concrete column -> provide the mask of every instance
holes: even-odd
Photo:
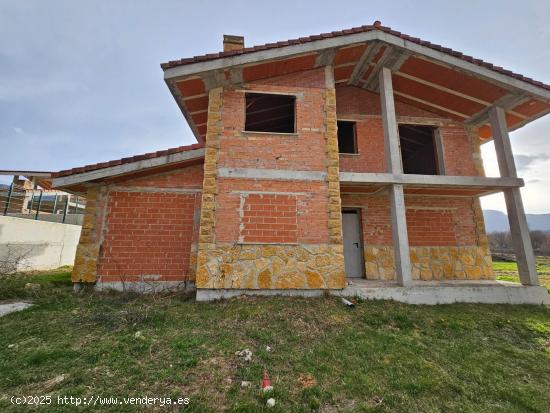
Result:
[[[521,194],[519,188],[511,188],[504,191],[505,200],[512,240],[517,262],[520,280],[523,285],[539,285],[535,259],[529,234],[529,230],[526,219]],[[511,177],[516,178],[517,174],[507,127],[504,108],[494,107],[489,110],[489,115],[497,158],[500,173],[501,177]]]
[[[404,199],[403,185],[399,184],[392,184],[390,187],[390,198],[389,196],[392,225],[392,233],[394,256],[394,260],[396,271],[396,276],[398,284],[402,286],[408,286],[412,284],[410,255],[406,219],[406,211]],[[393,93],[391,70],[387,68],[382,68],[379,74],[379,82],[383,125],[384,129],[385,149],[385,159],[388,172],[398,175],[403,174],[400,146]]]

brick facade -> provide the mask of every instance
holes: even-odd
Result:
[[[323,68],[247,83],[242,89],[227,89],[210,93],[209,119],[206,142],[205,169],[215,164],[215,168],[247,168],[289,171],[308,171],[324,174],[327,178],[320,180],[283,179],[240,179],[216,176],[215,183],[207,192],[206,181],[203,196],[203,219],[201,217],[201,235],[206,239],[200,243],[197,288],[273,289],[296,288],[342,288],[344,284],[343,250],[342,246],[336,133],[335,97],[333,84],[328,84]],[[255,133],[245,131],[245,91],[288,94],[296,97],[296,134]],[[207,195],[211,201],[212,215],[205,215],[204,200]],[[209,121],[213,114],[216,122]]]
[[[198,289],[320,289],[343,288],[345,283],[341,213],[341,207],[358,208],[361,212],[366,277],[370,279],[395,280],[389,204],[386,192],[373,194],[347,193],[340,188],[339,171],[362,172],[385,172],[383,129],[378,95],[356,87],[335,87],[330,66],[259,80],[234,87],[210,89],[204,163],[161,173],[154,173],[90,188],[84,225],[73,277],[73,281],[174,281],[196,280]],[[492,278],[491,261],[478,198],[421,196],[406,193],[405,202],[414,279],[430,280]],[[443,142],[445,167],[448,175],[484,175],[476,133],[456,122],[398,101],[396,109],[399,122],[438,126]],[[289,94],[296,97],[296,134],[245,132],[245,95],[247,91]],[[312,172],[318,178],[250,178],[222,176],[221,169],[236,169]],[[337,120],[356,120],[358,155],[338,154]]]
[[[162,281],[181,282],[194,279],[199,224],[200,198],[203,176],[203,165],[199,164],[169,172],[159,173],[117,182],[99,187],[93,187],[88,190],[85,220],[73,272],[73,281],[97,282],[153,282]]]

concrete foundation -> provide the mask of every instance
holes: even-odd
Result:
[[[432,284],[424,282],[406,288],[399,286],[395,283],[391,285],[385,285],[366,282],[348,286],[342,290],[333,290],[329,292],[325,290],[264,290],[228,289],[198,289],[196,295],[196,301],[209,301],[232,298],[240,296],[281,296],[304,297],[317,297],[328,294],[344,297],[355,297],[367,299],[393,300],[410,304],[418,304],[429,305],[459,303],[512,304],[550,305],[550,300],[546,288],[535,286],[524,286],[511,283],[499,282],[481,282],[474,283],[455,283],[451,282],[438,284]]]
[[[368,299],[393,300],[410,304],[421,304],[428,305],[462,303],[509,304],[550,305],[550,299],[546,288],[539,286],[526,286],[508,282],[488,281],[467,282],[461,281],[433,282],[414,282],[410,287],[404,288],[397,285],[397,283],[372,282],[365,280],[357,280],[334,295],[347,297],[356,297]]]
[[[211,301],[224,299],[228,299],[241,296],[276,296],[299,297],[319,297],[328,293],[328,290],[316,289],[303,290],[293,289],[197,289],[196,296],[196,301]]]
[[[94,287],[96,291],[108,291],[131,292],[144,294],[155,293],[179,291],[195,291],[195,283],[192,281],[172,281],[152,282],[138,281],[136,282],[97,282]],[[75,286],[80,283],[74,283]]]

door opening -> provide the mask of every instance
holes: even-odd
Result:
[[[346,277],[353,278],[361,278],[364,274],[364,257],[361,226],[360,211],[356,209],[342,209],[343,240],[344,246],[344,254]]]

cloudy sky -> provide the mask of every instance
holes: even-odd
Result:
[[[244,1],[114,0],[110,1],[40,0],[0,0],[0,169],[57,170],[195,142],[193,137],[162,79],[161,62],[221,50],[222,33],[245,35],[247,46],[368,24],[376,20],[399,31],[444,45],[550,84],[550,24],[550,2],[544,0],[504,1],[372,1]],[[520,172],[527,184],[523,191],[527,211],[533,213],[550,212],[550,115],[511,134]],[[488,175],[498,175],[493,147],[488,143],[483,150]],[[504,210],[502,198],[488,197],[483,200],[485,207]]]

